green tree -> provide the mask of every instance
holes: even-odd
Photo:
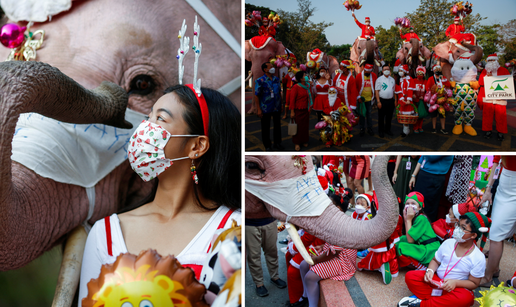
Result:
[[[484,59],[489,55],[495,52],[500,49],[500,39],[498,34],[498,30],[500,27],[500,25],[496,24],[494,25],[484,25],[478,26],[475,30],[474,34],[476,35],[478,45],[482,46],[483,50],[483,57]]]
[[[343,44],[341,45],[332,45],[327,53],[330,55],[335,56],[339,61],[345,59],[349,59],[351,51],[352,45],[350,44]]]
[[[298,0],[298,10],[295,12],[287,12],[279,9],[277,13],[278,13],[283,21],[278,30],[278,34],[277,39],[283,43],[286,47],[294,53],[302,63],[306,52],[307,52],[317,48],[325,52],[330,49],[330,45],[324,33],[325,29],[334,24],[325,22],[315,23],[310,20],[316,10],[312,5],[311,0]]]
[[[414,12],[405,14],[410,20],[414,30],[423,41],[426,47],[430,49],[436,45],[447,40],[445,33],[448,26],[453,23],[454,16],[450,14],[449,10],[455,2],[444,0],[421,0],[420,6]],[[480,14],[470,14],[463,19],[466,32],[470,32],[474,33],[480,26],[480,21],[486,18],[480,16]]]
[[[396,54],[401,47],[401,40],[399,36],[398,28],[393,24],[388,30],[383,28],[380,24],[375,30],[376,34],[376,38],[379,43],[379,48],[384,58],[384,61],[392,67],[396,60]]]
[[[499,51],[503,51],[503,55],[500,58],[502,64],[512,59],[516,59],[516,19],[512,19],[506,24],[502,25],[498,28],[498,32],[500,41],[500,47]]]

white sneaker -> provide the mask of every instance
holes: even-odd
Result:
[[[421,300],[417,298],[409,297],[404,297],[399,301],[397,306],[400,307],[419,307],[420,305]]]

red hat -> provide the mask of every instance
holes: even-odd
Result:
[[[454,21],[460,21],[460,19],[457,15],[454,19]]]
[[[347,60],[344,60],[340,62],[340,65],[345,67],[348,68],[352,65],[351,61]]]
[[[459,60],[470,60],[473,55],[473,54],[469,52],[466,52],[462,54],[458,59]]]
[[[405,204],[406,203],[408,199],[412,199],[416,201],[420,206],[422,208],[424,208],[424,197],[421,193],[417,192],[411,192],[406,196],[405,200]]]
[[[417,67],[416,72],[416,73],[421,72],[424,74],[426,73],[426,69],[425,67],[420,65],[420,66]]]
[[[396,59],[393,69],[393,70],[395,73],[399,71],[399,67],[401,64],[400,60],[398,59]]]
[[[465,203],[457,204],[453,205],[452,208],[455,217],[457,220],[460,216],[465,214],[469,212],[478,212],[477,207],[473,201],[471,200],[469,200],[469,201]]]
[[[369,17],[365,17],[365,21],[367,22],[368,20],[370,23],[370,18]]]
[[[364,67],[365,71],[370,72],[372,71],[374,66],[371,64],[366,64]]]
[[[402,66],[401,64],[400,70],[406,72],[404,73],[409,73],[409,68],[407,64],[403,64]]]
[[[329,187],[328,185],[328,181],[325,177],[321,176],[318,176],[319,181],[324,191],[327,193]]]
[[[367,201],[368,207],[371,207],[372,197],[371,195],[367,194],[360,194],[355,197],[355,203],[359,198],[363,198]]]
[[[495,53],[491,54],[487,57],[486,61],[487,59],[487,61],[494,60],[498,61],[498,55]]]

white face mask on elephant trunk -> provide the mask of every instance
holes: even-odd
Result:
[[[196,137],[199,135],[172,135],[159,125],[144,120],[138,127],[130,140],[130,144],[128,150],[128,158],[132,168],[144,181],[149,181],[155,178],[173,164],[173,161],[188,159],[189,157],[184,157],[172,159],[167,159],[165,156],[164,148],[171,137]]]

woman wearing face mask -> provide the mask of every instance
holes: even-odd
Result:
[[[82,264],[79,305],[88,292],[87,283],[93,278],[98,278],[102,264],[113,263],[119,254],[128,252],[137,255],[142,251],[152,248],[162,255],[175,255],[183,265],[191,267],[198,279],[211,241],[217,229],[229,227],[234,219],[240,224],[241,220],[240,181],[241,158],[240,143],[240,114],[234,105],[225,97],[215,90],[202,88],[202,94],[198,96],[191,85],[176,85],[165,90],[165,94],[152,107],[148,120],[142,122],[130,139],[128,157],[133,169],[145,181],[153,180],[153,191],[138,205],[124,208],[122,214],[114,214],[96,222],[88,235]]]
[[[432,228],[428,218],[424,215],[422,211],[424,207],[424,198],[422,194],[418,192],[410,192],[405,199],[405,208],[403,211],[404,222],[405,222],[406,235],[401,237],[399,242],[396,245],[396,252],[398,256],[398,263],[399,267],[403,267],[411,265],[418,270],[426,269],[440,245],[439,240]]]
[[[294,119],[297,124],[297,134],[291,137],[295,146],[295,150],[299,151],[302,144],[304,147],[308,147],[309,133],[309,120],[310,110],[313,103],[309,80],[304,71],[298,71],[295,76],[297,82],[292,88],[290,95],[290,100],[289,105],[291,114],[290,115],[292,119]]]
[[[486,265],[485,257],[482,251],[491,223],[490,219],[478,212],[468,212],[460,218],[459,222],[455,227],[453,238],[447,240],[440,246],[426,271],[409,271],[406,275],[406,282],[408,287],[418,298],[406,297],[399,302],[397,306],[443,306],[464,307],[474,305],[474,295],[473,290],[477,288],[484,273]],[[475,241],[482,236],[480,248],[476,246]]]
[[[313,110],[316,111],[317,121],[322,120],[322,116],[325,102],[327,101],[328,97],[328,92],[332,82],[330,74],[325,67],[321,67],[318,73],[318,76],[315,83],[316,96],[314,101]]]

